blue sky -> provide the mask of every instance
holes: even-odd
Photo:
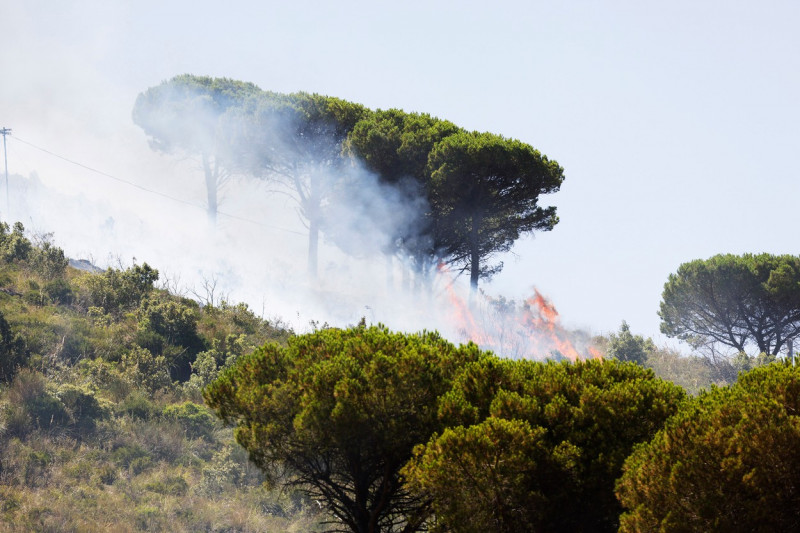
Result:
[[[469,129],[498,133],[528,142],[564,166],[566,178],[561,191],[542,201],[557,206],[561,221],[552,232],[521,240],[505,260],[506,269],[485,288],[512,298],[526,297],[534,285],[553,300],[566,325],[610,333],[626,319],[634,332],[656,336],[658,328],[657,310],[664,281],[682,262],[725,252],[797,253],[796,208],[800,193],[797,157],[800,146],[800,4],[788,1],[558,2],[360,2],[225,2],[13,2],[3,0],[0,17],[2,80],[0,91],[0,126],[11,127],[20,138],[126,179],[156,186],[139,167],[147,146],[129,117],[136,94],[181,72],[249,80],[268,90],[320,92],[380,108],[394,107],[437,115]],[[9,172],[27,175],[32,171],[66,189],[85,177],[17,144],[9,153]],[[132,202],[124,188],[103,185],[109,204]]]

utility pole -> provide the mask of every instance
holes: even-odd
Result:
[[[11,133],[12,129],[3,127],[0,131],[0,133],[3,137],[4,156],[5,164],[5,176],[6,194],[7,206],[6,213],[6,217],[10,217],[10,203],[9,196],[8,173],[7,156],[6,139],[7,135]]]

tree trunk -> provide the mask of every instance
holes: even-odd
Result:
[[[218,189],[218,169],[215,164],[213,169],[208,156],[205,152],[202,155],[202,161],[205,177],[205,181],[207,193],[207,213],[209,221],[212,227],[216,226],[218,203],[217,197]]]
[[[480,269],[479,236],[480,217],[477,215],[473,215],[472,220],[472,226],[470,234],[470,250],[471,254],[470,263],[470,273],[471,299],[473,294],[477,292]]]
[[[319,221],[315,218],[311,218],[309,221],[308,257],[308,274],[311,279],[316,279],[318,272],[318,253],[319,231]]]

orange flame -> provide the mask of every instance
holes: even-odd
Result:
[[[592,346],[587,346],[583,354],[576,347],[571,339],[572,334],[561,325],[559,314],[554,305],[534,287],[534,295],[524,301],[523,305],[518,308],[513,301],[508,302],[504,299],[493,299],[482,292],[473,296],[469,304],[458,292],[455,282],[455,278],[444,265],[440,264],[438,268],[440,279],[444,280],[444,294],[452,311],[451,320],[460,336],[477,344],[505,356],[543,357],[551,356],[556,352],[564,357],[574,361],[590,357],[599,359],[600,353]]]
[[[455,278],[446,281],[444,290],[449,303],[454,314],[453,319],[461,335],[474,342],[482,346],[490,344],[490,340],[486,332],[477,325],[474,314],[465,300],[457,293],[455,285]],[[440,263],[437,267],[439,274],[449,274],[449,270],[444,263]]]
[[[593,346],[588,346],[588,351],[593,358],[596,359],[603,359],[603,355],[602,354],[598,349]]]
[[[544,339],[554,346],[559,353],[573,361],[582,359],[572,342],[566,336],[567,332],[560,324],[560,317],[553,304],[543,297],[539,291],[534,288],[534,296],[526,300],[523,316],[523,325],[527,325],[531,330],[532,335],[536,335],[540,339]]]

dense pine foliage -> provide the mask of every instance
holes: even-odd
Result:
[[[618,495],[628,511],[622,516],[622,532],[666,531],[708,531],[731,532],[772,531],[798,531],[800,525],[800,368],[787,363],[777,363],[756,369],[742,376],[736,384],[723,388],[713,388],[686,403],[652,441],[639,447],[625,463],[624,474],[618,483]]]

